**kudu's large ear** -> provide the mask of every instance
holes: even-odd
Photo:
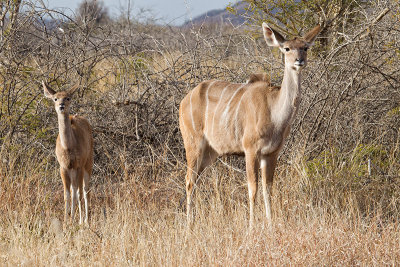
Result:
[[[79,88],[80,84],[79,80],[78,82],[77,82],[68,90],[68,94],[71,95],[73,95],[75,91]]]
[[[262,25],[264,37],[267,44],[267,45],[275,47],[281,47],[285,41],[285,39],[280,33],[268,26],[268,24],[264,22]]]
[[[42,80],[42,84],[44,92],[44,95],[48,98],[52,98],[53,96],[56,92],[51,88]]]
[[[315,27],[303,36],[304,40],[310,44],[311,45],[313,44],[316,37],[319,33],[321,29],[321,27],[322,26],[318,25]]]

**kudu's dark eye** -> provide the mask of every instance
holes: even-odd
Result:
[[[67,101],[71,101],[70,100],[69,96],[68,98],[66,98]]]
[[[57,101],[57,98],[54,98],[54,101]]]
[[[289,52],[290,50],[290,48],[284,48],[286,52]]]
[[[306,47],[305,46],[304,51],[307,51],[308,49],[308,47]]]

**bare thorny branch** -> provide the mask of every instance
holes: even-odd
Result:
[[[37,82],[43,79],[51,83],[56,88],[67,86],[77,80],[82,80],[82,87],[74,108],[75,112],[88,117],[95,129],[96,149],[96,172],[105,176],[123,170],[115,166],[122,152],[129,166],[154,156],[170,162],[163,167],[169,170],[175,166],[184,164],[183,148],[178,129],[178,105],[184,95],[200,81],[210,79],[221,79],[236,82],[245,82],[250,74],[267,70],[277,84],[282,74],[279,61],[273,56],[275,52],[267,49],[262,38],[254,40],[239,28],[226,27],[220,32],[213,32],[214,28],[205,26],[191,29],[180,29],[115,20],[104,24],[87,23],[82,25],[58,11],[29,6],[27,12],[20,13],[16,20],[14,36],[7,39],[10,44],[2,53],[0,75],[1,90],[0,131],[2,150],[8,144],[25,148],[41,149],[53,146],[57,131],[53,112],[46,101],[41,101],[41,90]],[[397,17],[385,7],[379,8],[370,14],[371,19],[351,26],[330,44],[332,48],[321,57],[318,53],[318,48],[314,51],[304,76],[303,85],[304,91],[302,103],[288,142],[281,158],[284,163],[299,151],[311,159],[332,145],[344,151],[352,151],[358,143],[393,143],[398,137],[399,120],[398,115],[388,116],[391,111],[398,107],[400,74],[398,53],[399,25],[393,22]],[[375,104],[382,99],[386,99],[383,106]],[[379,125],[372,124],[371,121],[380,121]]]

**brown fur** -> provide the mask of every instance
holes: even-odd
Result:
[[[265,73],[259,73],[257,74],[251,74],[249,78],[249,80],[247,80],[247,83],[253,83],[261,81],[267,83],[267,84],[271,84],[270,77]]]
[[[85,222],[88,223],[88,215],[89,189],[90,177],[92,173],[93,161],[93,142],[92,129],[89,123],[85,118],[78,116],[69,116],[69,110],[70,102],[73,94],[77,87],[76,85],[68,91],[56,92],[43,82],[43,87],[46,97],[50,98],[54,101],[56,110],[58,115],[59,129],[59,133],[56,144],[56,153],[57,159],[60,165],[60,174],[63,182],[65,207],[64,220],[66,222],[69,215],[69,194],[71,197],[71,219],[73,219],[75,211],[75,206],[77,199],[80,216],[80,223],[82,223],[81,201],[85,198]]]
[[[68,149],[64,149],[61,145],[60,135],[58,135],[56,144],[56,152],[57,158],[61,166],[66,169],[76,169],[82,166],[85,166],[85,171],[86,169],[90,175],[92,171],[93,153],[93,146],[92,129],[89,123],[85,118],[76,115],[74,116],[69,116],[69,118],[74,136],[80,136],[80,138],[77,138],[77,144],[75,147]],[[82,164],[83,159],[87,159],[86,160],[85,164]]]
[[[290,130],[290,124],[293,119],[299,102],[300,84],[300,70],[306,63],[307,49],[312,43],[319,31],[319,26],[305,35],[304,39],[295,39],[291,41],[287,41],[276,31],[263,24],[264,36],[268,45],[279,47],[285,54],[285,72],[281,89],[271,86],[267,74],[254,74],[246,84],[235,84],[224,81],[204,81],[187,94],[180,104],[179,115],[180,128],[184,142],[188,167],[186,177],[187,211],[188,221],[191,217],[191,198],[194,182],[199,174],[219,156],[229,154],[244,154],[246,159],[246,169],[248,182],[250,202],[250,226],[253,226],[254,214],[254,204],[257,191],[258,171],[261,162],[262,182],[267,219],[270,223],[270,197],[274,171],[278,155]]]

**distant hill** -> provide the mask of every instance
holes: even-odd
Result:
[[[205,13],[196,17],[189,21],[187,21],[181,26],[193,26],[191,25],[198,26],[204,24],[218,24],[223,23],[232,24],[236,26],[245,23],[246,19],[240,14],[246,14],[245,8],[249,4],[240,0],[239,2],[232,6],[237,10],[237,15],[233,14],[226,10],[226,8],[222,9],[217,9],[208,11]]]

